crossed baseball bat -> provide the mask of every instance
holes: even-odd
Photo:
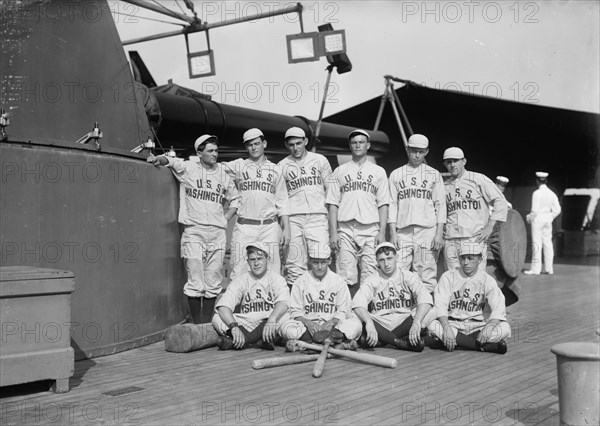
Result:
[[[340,349],[330,348],[331,342],[326,340],[324,345],[312,344],[297,340],[289,340],[286,345],[286,352],[296,352],[303,348],[321,352],[317,354],[294,355],[285,357],[274,357],[255,360],[251,366],[255,369],[261,369],[285,365],[289,365],[313,361],[317,361],[313,370],[313,377],[321,377],[324,370],[325,360],[333,356],[338,356],[372,365],[388,368],[396,368],[397,362],[395,359],[376,355],[363,353]]]

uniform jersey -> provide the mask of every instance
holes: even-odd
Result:
[[[236,306],[240,304],[240,312],[235,314],[237,321],[242,325],[249,329],[255,328],[258,323],[263,320],[269,318],[276,303],[283,302],[289,307],[289,291],[285,279],[277,274],[268,271],[260,280],[255,278],[249,273],[245,273],[231,281],[222,297],[216,304],[216,308],[223,307],[227,307],[233,312]]]
[[[236,204],[239,195],[233,180],[225,171],[221,164],[216,164],[215,168],[209,169],[199,162],[185,161],[181,159],[165,157],[169,160],[167,165],[172,171],[175,177],[180,183],[180,205],[178,221],[185,225],[211,225],[226,229],[227,223],[224,216],[223,206],[226,199]]]
[[[326,190],[332,170],[328,160],[322,155],[311,152],[307,152],[305,157],[300,160],[296,160],[293,156],[289,155],[278,163],[282,170],[286,184],[289,198],[290,210],[290,214],[326,214],[327,212],[325,205]]]
[[[345,320],[350,308],[351,296],[347,285],[342,277],[335,273],[329,270],[323,279],[319,280],[315,278],[310,271],[306,272],[295,281],[292,288],[290,302],[290,318],[302,317],[314,321],[318,320],[327,321],[336,318],[341,321]]]
[[[532,221],[547,221],[551,222],[561,213],[561,209],[557,195],[544,184],[543,184],[532,194],[532,206],[531,211],[533,215]]]
[[[448,239],[453,238],[467,238],[482,230],[489,220],[505,222],[507,215],[507,201],[493,182],[488,178],[480,173],[465,171],[462,176],[457,179],[450,179],[445,182],[447,215],[446,228],[444,237]],[[493,211],[490,216],[489,205],[493,205]]]
[[[379,223],[379,207],[390,204],[390,199],[387,175],[383,168],[367,161],[360,165],[352,160],[338,167],[334,172],[327,192],[326,203],[338,206],[338,222],[344,222],[355,220],[363,225],[375,224]]]
[[[222,163],[225,169],[233,178],[240,194],[240,199],[237,213],[239,217],[257,220],[262,220],[278,216],[289,216],[289,202],[282,171],[280,167],[268,160],[259,163],[248,159],[238,159],[227,163]]]
[[[395,222],[398,230],[411,225],[415,225],[429,228],[446,222],[446,205],[444,185],[440,173],[433,168],[423,163],[414,169],[409,163],[397,169],[390,174],[389,183],[391,199],[388,222]]]
[[[436,313],[438,317],[448,316],[452,320],[461,320],[484,321],[484,309],[487,305],[486,313],[491,310],[488,320],[496,320],[506,321],[505,298],[493,277],[479,269],[474,276],[468,277],[459,269],[453,269],[446,272],[441,276],[435,289],[434,296]]]

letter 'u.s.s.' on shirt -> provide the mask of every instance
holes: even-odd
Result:
[[[311,152],[307,152],[305,157],[301,160],[296,160],[293,156],[289,155],[278,163],[283,171],[289,198],[290,208],[290,214],[326,214],[325,199],[326,191],[332,171],[329,162],[323,155]]]
[[[352,160],[336,168],[332,175],[331,182],[327,192],[326,203],[338,206],[338,222],[344,222],[354,220],[365,225],[379,223],[379,207],[391,204],[387,175],[383,168],[369,161],[365,161],[360,165]]]
[[[233,180],[225,171],[221,165],[217,163],[211,170],[199,162],[186,161],[182,159],[165,157],[169,160],[167,166],[171,169],[174,176],[180,183],[179,193],[180,205],[178,221],[185,225],[208,225],[226,228],[227,224],[224,215],[224,207],[225,201],[229,201],[233,207],[237,203],[239,195]]]
[[[508,208],[507,201],[493,182],[488,178],[480,173],[465,171],[462,176],[457,179],[450,179],[445,182],[447,217],[446,228],[444,236],[445,239],[471,237],[476,233],[481,231],[490,219],[502,222],[506,221]],[[493,211],[491,215],[489,205],[493,206]]]
[[[230,162],[222,163],[226,171],[234,180],[240,194],[239,204],[237,213],[239,217],[250,219],[261,220],[278,216],[289,216],[289,202],[282,171],[280,167],[268,160],[257,162],[247,159],[237,159]]]

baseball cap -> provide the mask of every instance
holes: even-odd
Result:
[[[501,176],[497,176],[496,179],[499,182],[505,185],[509,183],[509,179],[507,177]]]
[[[264,137],[264,135],[260,129],[256,128],[252,128],[248,130],[243,134],[243,143],[245,143],[256,138],[260,137]]]
[[[287,130],[285,134],[284,139],[286,139],[290,137],[305,138],[306,136],[304,130],[298,127],[292,127]]]
[[[310,258],[317,259],[328,259],[331,255],[331,251],[330,247],[328,243],[317,243],[308,247],[308,254]]]
[[[195,150],[197,151],[200,145],[204,143],[210,139],[215,139],[215,142],[218,143],[218,139],[216,136],[212,135],[205,134],[201,136],[195,141],[194,146]]]
[[[450,159],[462,159],[464,158],[464,154],[462,150],[462,149],[456,147],[452,147],[445,150],[443,156],[443,160]]]
[[[536,172],[536,177],[541,178],[546,178],[548,177],[548,173],[546,172]]]
[[[258,249],[264,252],[268,258],[269,253],[268,249],[265,243],[261,242],[251,242],[253,243],[248,243],[245,247],[246,252],[249,248],[253,247]]]
[[[392,243],[388,242],[383,242],[376,246],[375,251],[375,252],[377,255],[380,250],[380,249],[387,248],[385,247],[392,249],[396,254],[397,250],[396,248]]]
[[[482,245],[476,242],[470,241],[463,241],[460,245],[460,255],[475,255],[482,254]]]
[[[354,129],[348,136],[349,141],[353,136],[358,135],[358,134],[366,136],[368,142],[369,140],[370,142],[370,136],[368,132],[364,130],[360,129]]]
[[[421,134],[412,134],[408,140],[407,146],[413,148],[417,148],[424,149],[428,148],[428,138],[425,136]]]

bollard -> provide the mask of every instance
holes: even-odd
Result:
[[[600,379],[600,361],[599,344],[590,342],[571,342],[554,345],[550,350],[557,356],[557,370],[560,419],[561,425],[586,425],[599,424],[600,420],[599,408],[600,402],[600,391],[599,387]]]

